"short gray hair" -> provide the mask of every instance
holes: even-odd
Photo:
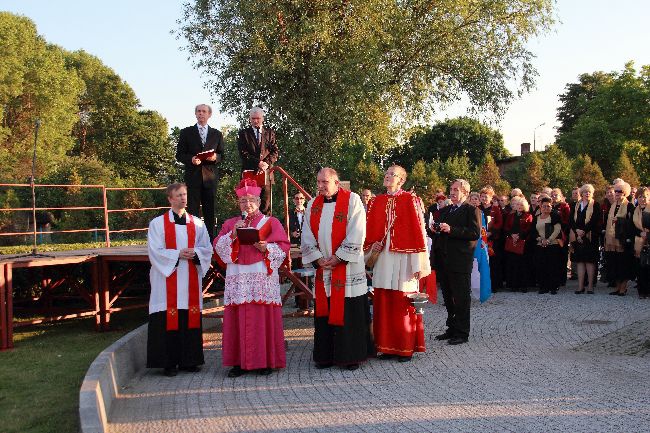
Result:
[[[258,113],[262,115],[263,118],[265,115],[265,114],[264,110],[260,107],[254,107],[250,109],[249,113],[249,117],[251,117],[255,114]]]
[[[338,172],[334,169],[330,167],[324,167],[319,170],[318,174],[328,175],[333,178],[337,181],[339,181],[339,177]]]
[[[455,183],[460,183],[461,187],[461,188],[464,192],[465,195],[468,195],[470,193],[471,189],[470,185],[468,181],[464,179],[456,179],[452,182],[452,186]]]
[[[583,185],[579,188],[580,194],[581,194],[587,191],[590,191],[593,195],[595,191],[594,185],[588,183]]]
[[[207,107],[209,113],[212,114],[212,107],[210,105],[206,104],[197,104],[195,108],[195,114],[198,109],[198,108],[203,106]]]

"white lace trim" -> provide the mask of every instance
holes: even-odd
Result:
[[[280,286],[278,276],[276,272],[271,275],[261,272],[255,273],[239,273],[226,276],[224,296],[224,304],[227,305],[253,303],[261,303],[277,305],[281,305]]]

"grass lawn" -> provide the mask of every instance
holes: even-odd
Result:
[[[129,331],[146,322],[147,318],[147,309],[119,313],[111,316],[111,331],[100,333],[94,331],[94,318],[84,319],[19,328],[14,336],[14,349],[0,353],[0,431],[25,433],[30,432],[79,432],[78,411],[78,402],[80,385],[90,364],[100,352]]]

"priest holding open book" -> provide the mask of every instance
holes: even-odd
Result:
[[[260,375],[269,375],[273,369],[283,368],[287,365],[282,320],[282,305],[278,269],[288,256],[290,248],[288,237],[280,221],[273,217],[264,215],[259,210],[261,189],[254,180],[243,179],[236,189],[241,215],[226,220],[214,244],[214,249],[226,266],[224,301],[225,308],[223,326],[222,361],[224,366],[231,367],[228,377],[238,377],[256,369]]]

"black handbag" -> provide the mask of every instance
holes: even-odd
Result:
[[[639,260],[640,266],[644,268],[650,267],[650,246],[646,244],[641,248]]]

